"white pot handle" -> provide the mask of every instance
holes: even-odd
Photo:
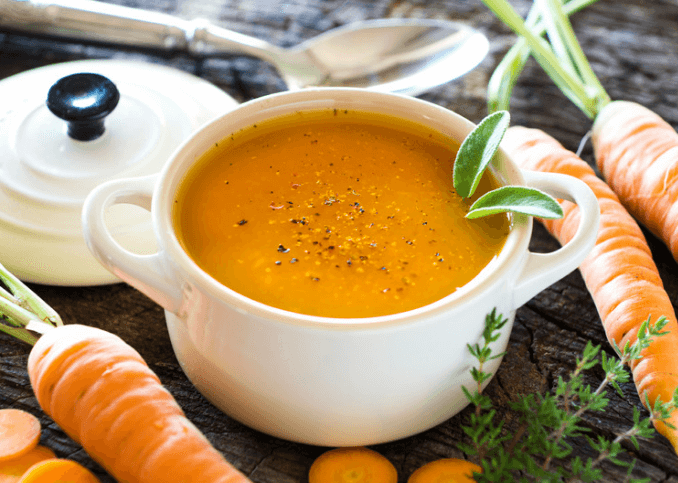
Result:
[[[576,233],[569,243],[554,252],[545,254],[529,252],[527,260],[520,275],[517,279],[514,290],[514,307],[520,307],[538,293],[559,280],[577,268],[595,245],[599,228],[600,210],[597,199],[591,189],[582,181],[574,177],[562,174],[530,171],[522,171],[527,185],[545,191],[557,198],[575,202],[580,208],[580,219],[578,228]]]
[[[113,238],[105,223],[105,213],[114,204],[132,204],[151,211],[151,205],[157,174],[144,177],[119,179],[104,183],[93,190],[86,199],[83,208],[82,217],[83,233],[86,244],[96,259],[108,270],[149,297],[164,308],[172,312],[177,312],[182,299],[179,284],[168,275],[160,252],[148,255],[135,254],[121,247]]]

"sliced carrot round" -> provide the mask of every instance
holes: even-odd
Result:
[[[309,483],[397,483],[397,471],[391,462],[381,454],[365,447],[354,447],[352,448],[337,448],[324,453],[314,461],[309,471]]]
[[[28,469],[17,483],[100,483],[100,480],[86,468],[73,460],[57,458],[42,461],[35,464]]]
[[[41,429],[41,425],[37,417],[23,410],[7,408],[9,409],[0,409],[0,461],[3,461],[16,458],[28,452],[37,446],[40,437]]]
[[[16,483],[29,468],[38,462],[56,457],[52,450],[44,446],[39,445],[17,458],[0,462],[0,483]]]
[[[473,463],[462,459],[452,458],[446,458],[430,462],[418,469],[408,478],[408,483],[471,483],[475,481],[473,477],[474,472],[481,473],[483,468]]]

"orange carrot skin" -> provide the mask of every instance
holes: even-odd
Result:
[[[507,131],[502,146],[513,160],[523,169],[572,175],[585,182],[597,196],[601,210],[600,227],[595,247],[580,266],[580,271],[598,310],[608,339],[622,347],[628,341],[634,343],[641,324],[650,317],[655,321],[662,315],[669,320],[664,330],[667,334],[657,338],[642,354],[642,359],[630,363],[637,390],[640,395],[647,394],[652,404],[659,396],[663,402],[669,401],[678,386],[678,326],[674,309],[664,287],[643,233],[636,222],[621,204],[617,196],[605,182],[598,178],[590,166],[543,131],[516,126]],[[563,201],[564,218],[557,220],[541,220],[545,227],[564,245],[574,236],[579,223],[579,208],[571,202]],[[678,453],[678,431],[658,422],[656,429],[667,438]],[[668,422],[678,428],[678,411],[674,411]]]
[[[250,481],[225,460],[221,455],[186,417],[177,403],[136,351],[115,335],[95,328],[78,325],[67,325],[53,330],[42,336],[29,354],[28,365],[29,376],[39,404],[72,439],[80,443],[89,454],[119,482],[130,483],[166,483],[189,482],[242,483]]]
[[[667,245],[677,261],[678,259],[678,133],[656,113],[637,103],[625,101],[614,101],[603,108],[596,118],[592,130],[592,141],[598,169],[629,212]]]

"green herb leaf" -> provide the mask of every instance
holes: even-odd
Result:
[[[517,212],[541,218],[550,219],[561,218],[563,214],[562,208],[551,196],[539,190],[532,188],[517,186],[505,186],[489,192],[477,200],[471,207],[466,217],[472,219],[493,214],[505,212]]]
[[[492,159],[497,150],[510,121],[509,113],[505,111],[498,111],[483,119],[478,125],[464,140],[458,151],[453,170],[453,185],[458,194],[465,198],[472,196],[478,185],[484,171]]]

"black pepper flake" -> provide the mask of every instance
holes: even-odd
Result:
[[[346,260],[348,261],[346,262],[348,266],[351,266],[352,265],[352,261],[349,259],[350,260]]]
[[[290,264],[291,262],[292,264],[298,262],[298,259],[297,258],[293,258],[290,260]]]
[[[243,220],[238,221],[238,225],[242,226],[243,224],[244,226],[247,222],[247,220],[245,219],[241,219]]]
[[[319,277],[313,277],[312,280],[314,281],[318,281],[320,280]]]
[[[290,250],[289,248],[285,248],[282,244],[280,244],[277,249],[278,252],[284,253],[288,253]]]
[[[327,248],[330,250],[336,249],[335,248],[335,246],[332,245]]]
[[[283,263],[280,261],[275,261],[275,265],[280,265]]]
[[[382,292],[382,293],[386,293],[390,291],[390,288],[385,288],[387,289],[383,289]]]

